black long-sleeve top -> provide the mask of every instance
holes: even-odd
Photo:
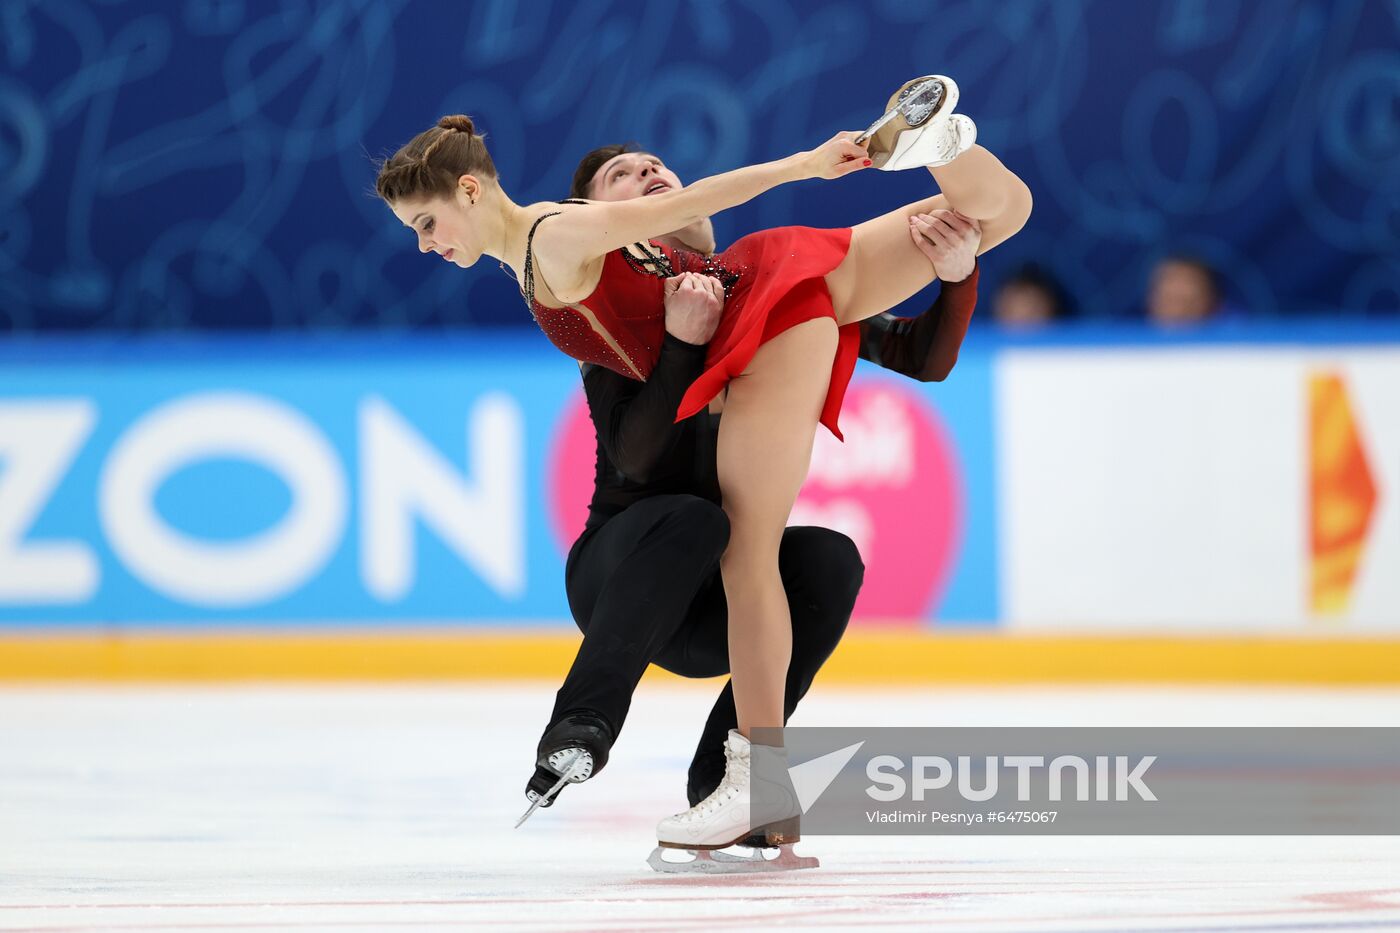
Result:
[[[598,441],[595,486],[587,526],[596,526],[641,499],[664,494],[692,494],[720,504],[715,448],[719,416],[704,410],[677,424],[674,420],[681,398],[703,369],[707,346],[689,344],[666,332],[657,362],[644,383],[594,364],[581,364],[584,386]],[[922,382],[942,381],[954,367],[976,303],[978,271],[976,265],[970,277],[956,284],[942,283],[937,300],[919,317],[902,318],[886,313],[861,321],[859,357]]]

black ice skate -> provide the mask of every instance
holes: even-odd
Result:
[[[527,784],[526,795],[532,804],[516,824],[517,828],[539,808],[552,806],[554,799],[567,783],[582,783],[601,771],[606,764],[614,736],[613,730],[602,717],[587,711],[578,711],[566,715],[546,731],[538,746],[535,772]]]

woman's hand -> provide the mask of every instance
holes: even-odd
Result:
[[[859,146],[854,140],[861,134],[854,131],[840,132],[817,148],[801,154],[806,177],[832,179],[844,176],[868,167],[872,164],[867,152],[868,143]]]

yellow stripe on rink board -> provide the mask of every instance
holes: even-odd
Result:
[[[518,632],[248,632],[0,635],[0,681],[224,681],[257,680],[366,681],[488,679],[561,679],[571,663],[580,638],[552,628],[535,634]],[[849,634],[820,676],[827,684],[1161,683],[1400,684],[1400,639],[1321,638],[1040,636],[859,631]],[[656,680],[678,679],[654,667],[647,677]]]

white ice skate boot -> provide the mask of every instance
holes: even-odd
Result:
[[[776,783],[766,778],[775,774],[786,774],[786,750],[763,745],[755,748],[738,731],[730,730],[725,746],[726,768],[724,779],[712,794],[687,811],[664,819],[658,825],[658,847],[647,862],[658,872],[735,873],[761,871],[780,871],[819,867],[818,859],[796,856],[790,847],[799,840],[800,805],[788,783]],[[762,849],[754,849],[747,857],[714,851],[748,841],[752,837],[761,838],[767,847],[777,847],[776,858],[765,858]],[[689,861],[670,861],[664,855],[669,850],[690,850],[695,856]],[[759,778],[753,774],[753,755],[768,757]]]
[[[857,143],[869,139],[868,152],[874,166],[884,171],[896,171],[924,166],[937,167],[948,163],[972,146],[976,139],[976,126],[970,118],[954,113],[959,95],[956,83],[946,76],[930,75],[909,81],[889,99],[887,112],[858,138]]]
[[[725,742],[726,770],[724,779],[712,794],[687,811],[664,819],[658,825],[658,844],[663,847],[697,850],[721,849],[735,844],[751,835],[763,836],[770,846],[797,842],[800,807],[789,787],[767,781],[755,792],[752,759],[753,749],[748,739],[731,729]],[[785,750],[761,746],[761,754],[772,755],[785,764]]]

